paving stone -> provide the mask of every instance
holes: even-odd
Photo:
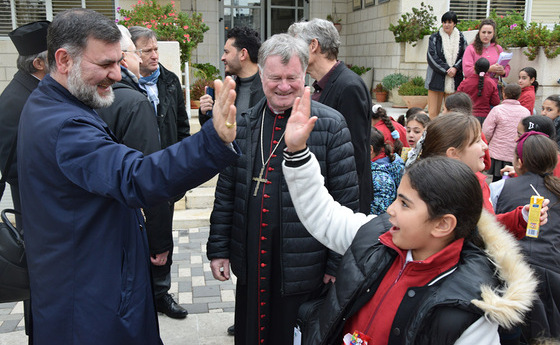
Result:
[[[221,294],[219,286],[206,286],[202,287],[193,287],[193,296],[194,298],[203,297],[221,297]]]

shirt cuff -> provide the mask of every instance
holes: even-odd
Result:
[[[284,160],[287,167],[292,167],[292,168],[301,166],[308,162],[311,158],[311,154],[309,148],[307,147],[304,149],[299,151],[293,152],[288,152],[286,148],[283,151]]]

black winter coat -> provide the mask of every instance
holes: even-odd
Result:
[[[454,78],[455,90],[456,90],[463,79],[462,64],[463,55],[467,46],[467,43],[462,33],[459,32],[459,49],[455,63],[451,66],[447,64],[444,52],[441,35],[440,35],[439,31],[430,35],[427,56],[428,67],[426,81],[426,87],[430,90],[443,92],[445,87],[445,78],[447,74],[447,70],[452,67],[456,68],[457,72]]]
[[[216,190],[214,207],[211,217],[210,235],[207,246],[207,255],[210,260],[220,258],[229,258],[234,273],[241,284],[245,284],[247,275],[247,236],[248,201],[251,196],[251,179],[257,146],[259,118],[266,103],[265,97],[256,106],[238,116],[236,141],[244,154],[234,166],[229,167],[220,174]],[[324,273],[334,275],[339,255],[331,252],[311,236],[300,222],[292,203],[286,183],[282,181],[281,207],[282,227],[281,240],[282,294],[287,295],[310,292],[321,286]],[[343,117],[339,112],[317,102],[311,102],[311,113],[319,118],[307,142],[310,149],[319,161],[326,186],[337,201],[355,211],[358,207],[358,193],[357,178],[350,135]],[[295,254],[293,248],[302,248]],[[308,254],[303,257],[302,252]]]
[[[15,154],[8,172],[3,171],[11,149],[14,144],[17,135],[20,116],[23,108],[29,96],[39,83],[38,79],[26,72],[18,70],[12,80],[4,90],[0,96],[0,167],[3,175],[7,175],[9,184],[17,186],[17,160]]]
[[[98,114],[106,123],[115,136],[118,142],[142,152],[145,156],[162,149],[159,139],[158,125],[152,104],[142,92],[137,83],[131,79],[127,72],[123,72],[121,81],[114,84],[113,89],[116,98],[110,107],[97,109]],[[160,254],[173,248],[172,227],[172,215],[168,201],[156,206],[144,209],[150,254]]]
[[[341,61],[330,76],[327,83],[320,96],[319,102],[333,108],[341,113],[345,118],[350,133],[354,151],[356,167],[358,176],[360,197],[360,212],[367,214],[371,213],[371,203],[373,199],[373,184],[372,180],[370,152],[371,115],[372,101],[371,96],[364,82],[358,75],[347,68],[344,62]]]
[[[470,325],[484,314],[469,301],[480,298],[482,284],[497,286],[497,280],[494,275],[494,267],[485,255],[483,251],[469,242],[465,241],[459,262],[454,272],[449,271],[442,274],[447,276],[431,285],[409,289],[400,305],[391,328],[388,344],[453,344]],[[397,255],[395,251],[383,245],[377,240],[379,236],[390,229],[389,214],[383,214],[363,225],[358,231],[351,245],[346,252],[340,264],[336,283],[332,287],[321,306],[309,309],[306,319],[310,321],[302,331],[304,337],[303,344],[341,344],[344,323],[364,306],[373,296],[384,276],[391,266]],[[300,316],[313,303],[309,302],[300,308]]]
[[[190,130],[189,119],[186,110],[184,95],[181,84],[177,76],[172,72],[168,70],[160,64],[160,75],[157,82],[159,103],[157,109],[157,115],[161,145],[163,149],[174,144],[190,135]]]

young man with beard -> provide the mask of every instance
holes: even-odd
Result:
[[[145,27],[134,26],[129,29],[133,43],[142,52],[141,57],[139,85],[141,89],[147,96],[153,106],[158,124],[161,148],[165,148],[189,136],[190,128],[182,88],[178,77],[159,63],[159,56],[156,33]],[[180,306],[169,293],[171,282],[171,270],[173,251],[172,224],[175,201],[182,199],[182,193],[167,201],[167,210],[162,209],[165,205],[159,205],[160,212],[153,213],[149,210],[147,227],[149,247],[152,254],[152,273],[157,310],[165,314],[169,317],[181,319],[187,317],[188,311]]]
[[[165,149],[147,156],[116,142],[115,137],[93,109],[108,106],[113,102],[112,84],[121,79],[120,63],[123,57],[120,45],[121,33],[113,21],[94,11],[80,8],[61,12],[55,16],[47,34],[49,73],[29,98],[22,112],[18,142],[18,168],[31,292],[35,344],[103,344],[116,345],[129,344],[148,345],[161,344],[150,278],[149,255],[143,219],[139,208],[154,206],[205,181],[236,160],[239,154],[236,145],[231,146],[236,134],[233,80],[215,83],[218,96],[212,123],[206,124],[199,133]]]
[[[258,74],[258,51],[261,45],[260,38],[258,32],[253,29],[246,27],[234,27],[228,31],[227,40],[224,46],[224,52],[221,58],[225,67],[225,74],[234,76],[236,83],[236,94],[237,92],[236,105],[238,114],[242,113],[253,106],[264,97],[261,80]],[[210,118],[207,113],[212,109],[213,101],[211,95],[204,95],[200,98],[199,121],[201,125]]]

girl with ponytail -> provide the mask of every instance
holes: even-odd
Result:
[[[489,61],[485,58],[481,58],[476,61],[474,68],[477,74],[473,74],[466,78],[459,86],[457,91],[466,93],[470,96],[473,103],[473,114],[479,121],[482,124],[490,111],[491,107],[499,104],[500,100],[497,87],[488,75],[488,71],[490,66]]]
[[[520,70],[518,78],[518,83],[522,90],[520,98],[519,96],[519,101],[521,105],[528,109],[532,116],[534,113],[534,108],[535,102],[536,92],[538,88],[539,84],[536,80],[537,76],[537,72],[534,68],[530,67],[526,67]]]
[[[374,105],[372,108],[373,112],[372,121],[372,126],[382,132],[385,138],[385,142],[392,144],[393,152],[400,156],[402,151],[402,147],[409,147],[409,146],[406,140],[406,130],[403,126],[393,119],[387,115],[386,110],[379,105]]]
[[[496,212],[508,212],[529,201],[532,195],[536,194],[531,185],[542,196],[550,200],[547,223],[540,226],[538,238],[526,237],[520,240],[521,247],[530,264],[538,276],[539,286],[539,298],[535,303],[522,329],[522,340],[528,344],[541,335],[557,338],[560,337],[560,285],[556,282],[560,281],[560,203],[560,179],[552,175],[558,160],[557,145],[542,132],[530,131],[524,133],[516,142],[514,167],[519,177],[505,180],[501,191],[496,191]]]

